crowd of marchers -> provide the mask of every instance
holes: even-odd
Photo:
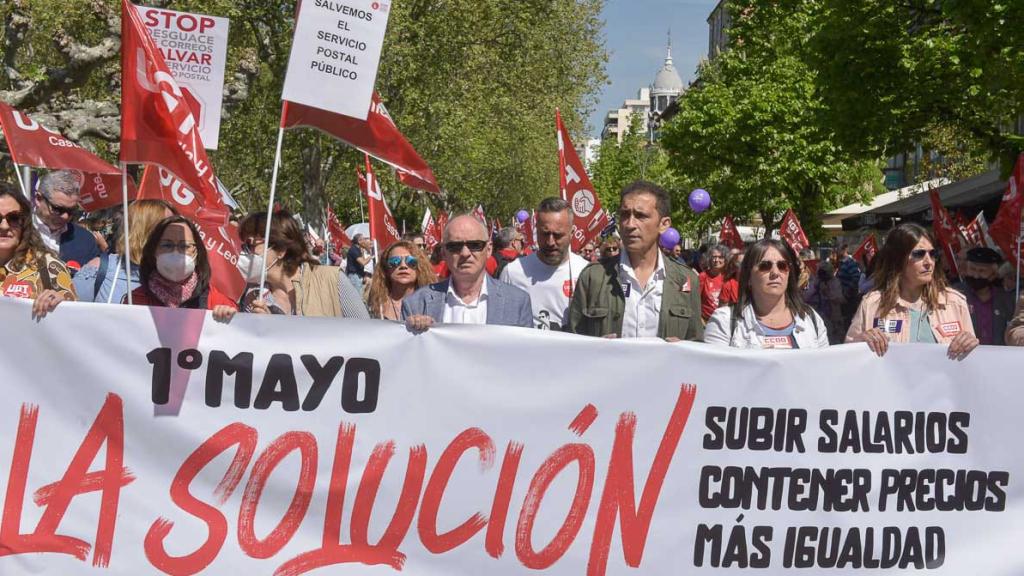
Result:
[[[766,237],[740,250],[714,245],[695,251],[659,246],[659,237],[670,225],[671,197],[655,183],[638,181],[622,189],[616,214],[617,232],[574,253],[570,250],[574,214],[562,198],[545,198],[536,208],[535,237],[528,242],[516,228],[505,228],[492,235],[487,226],[470,213],[450,218],[439,243],[430,249],[419,234],[380,248],[375,259],[371,239],[357,234],[347,250],[336,252],[309,234],[287,210],[251,213],[235,221],[243,247],[237,265],[248,286],[237,302],[215,288],[208,254],[196,225],[161,200],[136,200],[128,208],[128,238],[104,218],[79,219],[80,174],[57,170],[43,176],[31,201],[11,185],[0,185],[0,294],[33,300],[32,315],[43,318],[65,300],[211,310],[215,319],[228,323],[238,313],[378,319],[402,323],[417,334],[441,324],[484,324],[559,331],[604,338],[660,338],[670,342],[697,341],[740,348],[807,349],[861,341],[881,357],[891,342],[944,344],[949,358],[961,360],[980,344],[1024,346],[1024,298],[1017,302],[1000,275],[1001,254],[988,248],[972,248],[960,256],[958,282],[952,282],[943,256],[928,230],[909,222],[893,228],[866,269],[841,247],[831,258],[819,261],[811,253],[797,254],[787,243]],[[263,242],[269,219],[269,242]]]

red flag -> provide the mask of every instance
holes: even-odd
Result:
[[[722,244],[734,249],[744,250],[745,246],[744,242],[733,220],[732,216],[726,216],[722,223],[718,241]]]
[[[486,225],[487,220],[485,214],[484,210],[482,206],[478,204],[471,213],[477,220]]]
[[[995,247],[989,233],[989,228],[983,212],[979,212],[976,217],[965,226],[960,228],[960,232],[968,247]]]
[[[391,213],[382,194],[379,183],[374,174],[371,166],[369,156],[365,156],[365,163],[366,176],[357,172],[362,193],[366,196],[368,202],[370,235],[377,247],[378,251],[383,251],[393,243],[399,241],[401,236]]]
[[[399,130],[375,91],[366,121],[287,101],[285,102],[281,126],[287,128],[306,126],[318,129],[395,168],[398,172],[399,181],[412,188],[440,193],[440,189],[430,168]]]
[[[200,138],[198,125],[187,97],[175,80],[137,11],[128,0],[122,0],[122,41],[121,162],[155,164],[162,166],[175,175],[195,194],[198,205],[206,219],[220,218],[226,221],[229,209],[223,202],[217,186],[213,169]]]
[[[565,200],[569,201],[574,223],[571,251],[578,252],[586,244],[597,237],[608,223],[607,215],[601,207],[601,203],[594,193],[594,189],[574,148],[560,116],[560,111],[556,110],[556,124],[560,171],[561,196]]]
[[[797,217],[791,208],[785,213],[780,226],[780,236],[798,255],[803,250],[809,248],[810,244]]]
[[[873,234],[869,234],[861,243],[853,254],[854,260],[863,263],[866,269],[877,253],[879,248],[875,237]]]
[[[93,173],[83,173],[83,179],[80,191],[80,205],[84,211],[91,212],[121,205],[123,201],[121,174]],[[128,176],[128,199],[133,200],[137,197],[138,191],[134,180]]]
[[[441,234],[433,217],[428,207],[425,212],[421,227],[421,231],[423,235],[426,249],[428,254],[433,250],[435,246],[441,242]]]
[[[1008,260],[1012,261],[1015,253],[1020,262],[1024,262],[1024,254],[1017,254],[1018,239],[1024,232],[1024,223],[1022,219],[1024,215],[1024,154],[1020,154],[995,219],[989,227],[989,232],[992,239],[1000,248]]]
[[[329,232],[333,244],[337,246],[349,246],[353,243],[345,231],[332,208],[328,205],[326,208],[326,218]]]
[[[930,196],[933,212],[933,229],[944,253],[946,260],[949,264],[950,270],[958,276],[960,275],[956,257],[963,246],[959,231],[953,222],[949,214],[942,204],[937,190],[931,190]]]
[[[235,301],[240,299],[247,283],[236,266],[241,244],[236,227],[228,225],[227,220],[218,212],[205,212],[200,205],[196,194],[179,178],[162,167],[151,165],[145,168],[138,194],[139,198],[164,200],[173,206],[183,216],[193,221],[199,229],[206,247],[212,278],[211,282],[221,293]]]

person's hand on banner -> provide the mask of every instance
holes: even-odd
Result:
[[[32,318],[36,320],[40,320],[45,317],[48,313],[54,311],[59,304],[64,301],[64,296],[52,289],[45,289],[36,298],[33,303],[32,310]]]
[[[227,324],[231,321],[237,312],[237,309],[231,306],[225,305],[216,305],[212,311],[212,316],[215,321]]]
[[[872,328],[864,333],[864,341],[872,351],[880,357],[884,356],[888,348],[888,339],[884,331],[879,328]]]
[[[617,339],[619,334],[615,333],[610,333],[605,335],[601,338],[610,339]]]
[[[255,299],[251,304],[250,313],[259,314],[272,314],[265,300]]]
[[[406,320],[406,325],[409,330],[417,333],[424,332],[434,324],[434,321],[432,317],[425,315],[411,315]]]
[[[952,360],[961,361],[965,359],[969,353],[975,349],[980,343],[979,339],[967,332],[961,332],[950,342],[947,353],[948,358]]]

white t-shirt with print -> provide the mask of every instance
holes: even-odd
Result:
[[[501,274],[500,280],[527,291],[531,298],[535,327],[541,329],[562,330],[564,325],[576,281],[585,266],[589,264],[583,257],[570,253],[569,259],[556,268],[541,261],[535,253],[518,259],[506,265]]]

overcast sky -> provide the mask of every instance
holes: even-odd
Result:
[[[626,98],[634,98],[641,87],[649,86],[664,60],[668,30],[671,26],[674,64],[687,85],[692,79],[699,59],[707,54],[708,38],[707,18],[718,0],[608,0],[604,11],[606,47],[609,53],[607,73],[610,84],[604,87],[589,123],[591,137],[599,137],[605,115],[609,109],[618,108]]]

